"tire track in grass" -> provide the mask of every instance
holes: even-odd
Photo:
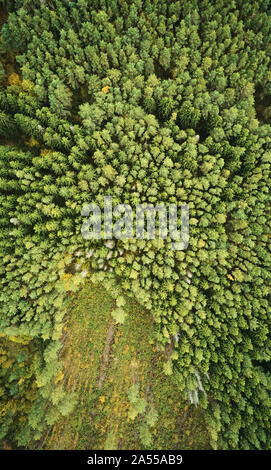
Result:
[[[109,326],[107,335],[106,340],[101,367],[100,369],[100,373],[98,381],[98,388],[100,389],[105,379],[106,373],[107,368],[109,363],[111,346],[113,341],[114,335],[114,323],[115,322],[111,321]]]

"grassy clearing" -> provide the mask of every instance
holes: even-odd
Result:
[[[105,290],[88,282],[73,301],[72,313],[65,330],[65,344],[61,354],[65,364],[64,375],[67,389],[77,391],[79,397],[77,406],[72,415],[59,421],[52,429],[43,444],[44,449],[143,449],[147,448],[162,449],[203,449],[209,447],[203,414],[199,409],[188,407],[181,397],[174,379],[165,375],[163,371],[164,353],[158,352],[155,346],[149,344],[149,340],[152,324],[151,316],[134,302],[129,301],[126,308],[129,314],[124,325],[116,325],[112,320],[110,313],[114,306],[114,302]],[[128,394],[133,384],[138,384],[140,398],[145,400],[145,409],[132,420],[128,415],[131,405]],[[155,425],[146,426],[148,413],[151,408],[159,415]],[[149,437],[145,439],[142,429],[147,427]]]

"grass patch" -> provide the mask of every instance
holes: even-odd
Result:
[[[78,394],[78,404],[72,415],[57,422],[43,442],[43,448],[50,449],[147,449],[203,449],[210,448],[202,411],[193,407],[189,407],[184,401],[173,377],[166,376],[163,371],[164,353],[157,351],[156,346],[149,343],[152,326],[152,317],[135,302],[128,300],[126,308],[128,315],[124,325],[116,325],[111,316],[111,311],[115,306],[114,301],[103,288],[87,282],[79,294],[73,300],[73,308],[64,333],[64,345],[61,356],[65,363],[64,378],[68,390],[76,390]],[[128,395],[133,384],[138,384],[139,396],[145,403],[145,409],[132,419],[128,416],[131,405]],[[148,417],[153,409],[158,418],[154,424],[148,425]]]

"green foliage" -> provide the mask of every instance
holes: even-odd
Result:
[[[37,387],[35,382],[34,359],[37,346],[31,338],[21,336],[8,338],[1,334],[0,341],[0,361],[1,365],[0,380],[0,393],[1,399],[0,414],[1,418],[0,437],[1,442],[7,435],[12,442],[16,442],[18,428],[27,421],[27,416],[37,396]]]
[[[115,432],[111,430],[108,434],[108,435],[104,444],[104,450],[115,450],[117,449],[116,444],[116,438],[114,433]]]
[[[141,441],[144,447],[151,448],[152,440],[152,436],[149,428],[146,423],[142,423],[139,428],[140,436]]]
[[[154,407],[151,407],[148,412],[146,416],[146,420],[147,424],[151,427],[154,427],[158,419],[158,414]]]
[[[72,406],[49,383],[61,367],[57,357],[58,341],[61,335],[66,293],[76,291],[90,268],[97,272],[116,300],[122,298],[124,291],[152,313],[154,320],[153,337],[161,347],[172,344],[174,352],[165,366],[165,373],[174,375],[181,390],[195,403],[199,402],[206,410],[214,447],[252,449],[270,449],[270,372],[264,365],[271,360],[269,287],[270,281],[270,141],[270,19],[267,2],[189,1],[185,2],[165,1],[143,2],[103,1],[55,2],[54,9],[49,2],[9,2],[10,15],[2,30],[1,54],[15,54],[24,81],[9,80],[0,94],[0,172],[1,330],[8,334],[28,335],[42,342],[38,379],[41,391],[29,415],[30,428],[25,429],[21,442],[41,437],[45,413],[44,402],[52,395],[59,412],[66,416]],[[103,195],[112,195],[114,205],[128,202],[133,209],[139,203],[190,204],[190,240],[186,252],[172,251],[169,238],[161,240],[116,240],[109,249],[104,240],[82,240],[82,205],[91,202],[103,206]],[[130,410],[132,419],[146,409],[145,399],[137,397]],[[121,324],[125,319],[122,301],[118,300],[113,316]],[[148,430],[144,425],[140,432],[146,444],[150,442]]]
[[[145,409],[146,409],[147,403],[145,399],[139,396],[139,385],[137,384],[133,384],[130,389],[128,393],[128,397],[130,402],[130,406],[128,414],[128,416],[132,421],[136,418],[138,414],[140,414],[144,413]]]
[[[123,324],[125,320],[126,316],[126,313],[124,309],[122,308],[116,308],[116,309],[112,311],[112,315],[116,322],[117,323]]]

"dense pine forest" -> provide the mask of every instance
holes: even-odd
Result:
[[[271,133],[271,8],[268,0],[0,0],[0,305],[0,440],[2,448],[51,449],[55,448],[144,449],[271,449],[270,189]],[[93,239],[82,237],[83,207],[91,202],[104,210],[105,198],[111,196],[113,205],[128,204],[133,209],[139,204],[189,205],[189,242],[184,250],[173,250],[170,237]],[[181,230],[182,220],[178,211],[177,227]]]

